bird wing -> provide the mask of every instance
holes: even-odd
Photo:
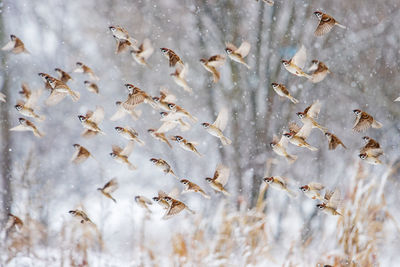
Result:
[[[116,178],[113,178],[105,184],[103,188],[103,192],[106,193],[110,194],[114,192],[117,188],[118,190],[118,182]]]
[[[175,128],[178,124],[176,121],[167,121],[163,123],[157,131],[157,132],[162,133],[168,132],[169,131]]]
[[[313,104],[306,108],[304,112],[310,117],[315,119],[319,117],[318,116],[320,112],[321,106],[322,106],[319,100],[318,100],[313,103]]]
[[[281,147],[286,147],[288,143],[288,139],[282,135],[278,143],[278,145],[283,146]]]
[[[91,121],[97,124],[99,124],[104,118],[104,108],[100,106],[97,106],[95,111],[93,113],[90,118]]]
[[[369,118],[364,118],[361,116],[362,117],[357,117],[355,124],[352,129],[358,132],[364,131],[368,129],[372,124],[373,120],[367,119]]]
[[[168,219],[177,214],[181,212],[181,211],[185,209],[185,205],[181,202],[174,202],[169,208],[163,217],[164,220]]]
[[[127,157],[132,153],[134,145],[134,142],[129,142],[127,146],[121,151],[120,155],[124,156],[128,156]]]
[[[228,48],[232,50],[233,51],[239,50],[238,49],[234,44],[230,43],[225,43],[227,49]]]
[[[45,101],[46,105],[51,106],[53,106],[57,104],[63,100],[67,94],[63,92],[60,92],[56,90],[53,90],[50,95]]]
[[[86,149],[82,149],[82,146],[79,150],[78,148],[72,157],[71,160],[71,161],[76,164],[83,163],[90,155],[88,151]]]
[[[144,196],[139,196],[139,199],[145,203],[151,205],[153,204],[151,200]]]
[[[175,121],[179,119],[180,119],[186,115],[182,113],[172,112],[170,112],[167,116],[163,117],[160,121],[166,122],[169,121]]]
[[[27,127],[21,124],[19,125],[14,127],[9,130],[11,131],[27,131],[31,130]]]
[[[122,148],[116,145],[112,145],[112,152],[116,154],[120,154],[122,152]]]
[[[320,183],[312,182],[307,185],[314,190],[320,190],[324,189],[324,185],[323,185]]]
[[[208,63],[206,63],[210,66],[214,67],[218,67],[222,66],[225,62],[225,57],[221,55],[215,55],[213,56],[212,56],[208,59]]]
[[[129,95],[127,100],[124,102],[122,104],[123,107],[128,110],[133,110],[136,106],[137,105],[145,101],[145,96],[141,93],[136,93],[138,94],[133,94]]]
[[[312,128],[312,123],[310,122],[305,123],[303,126],[302,126],[300,130],[296,135],[297,136],[302,138],[307,139],[311,132]]]
[[[248,55],[251,48],[251,44],[249,42],[245,41],[244,41],[237,50],[235,50],[236,53],[240,55],[241,55],[242,58],[246,57]]]
[[[290,122],[289,123],[289,131],[292,133],[297,134],[300,130],[301,129],[299,125],[296,123],[292,121]]]
[[[30,96],[27,101],[26,100],[25,106],[29,108],[34,108],[36,104],[37,101],[41,95],[43,91],[40,89],[38,90],[32,91],[31,95]]]
[[[230,171],[230,169],[228,167],[221,164],[219,164],[215,173],[219,173],[218,174],[216,178],[216,181],[220,183],[224,186],[227,182],[229,177]]]
[[[111,121],[115,121],[120,119],[124,117],[126,114],[126,112],[124,108],[120,106],[114,114],[110,119]]]
[[[328,17],[326,18],[322,18],[314,33],[316,37],[317,36],[321,36],[331,31],[332,29],[335,25],[335,21],[332,19]]]
[[[369,149],[368,149],[364,152],[370,157],[378,157],[382,155],[383,155],[383,149],[379,148],[371,148]]]
[[[341,194],[340,190],[336,188],[332,194],[329,200],[328,205],[329,206],[335,209],[337,209],[339,207],[341,200]]]
[[[154,50],[153,46],[152,45],[150,40],[146,38],[147,39],[144,39],[142,44],[141,46],[142,50],[139,54],[139,56],[143,57],[146,60],[153,54]]]
[[[216,127],[222,131],[226,128],[228,120],[228,109],[226,108],[222,108],[219,113],[216,119],[216,121],[212,124]]]
[[[179,196],[179,192],[178,187],[177,189],[176,187],[172,189],[168,194],[168,196],[174,199],[177,199]]]
[[[301,47],[296,53],[291,60],[292,63],[302,69],[304,68],[306,61],[307,54],[306,53],[306,49],[303,44]]]
[[[2,47],[2,50],[5,51],[9,51],[13,49],[15,45],[15,41],[9,41],[7,44]]]
[[[176,101],[176,96],[170,93],[167,88],[163,87],[160,90],[160,97],[161,95],[160,99],[166,102],[172,102]]]

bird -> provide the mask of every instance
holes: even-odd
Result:
[[[6,102],[6,95],[0,92],[0,101],[2,102]]]
[[[133,45],[137,43],[137,41],[129,35],[128,31],[123,28],[124,27],[118,26],[109,26],[109,28],[114,37],[117,41],[126,40],[124,41],[129,41],[130,44],[128,45]]]
[[[160,158],[159,159],[153,158],[150,159],[150,160],[155,166],[159,168],[166,174],[170,174],[174,176],[175,178],[179,179],[179,178],[174,172],[169,164],[164,160]]]
[[[347,148],[339,138],[335,135],[329,132],[326,132],[325,135],[327,137],[328,141],[328,149],[331,150],[335,150],[340,144],[344,149],[348,149]]]
[[[81,210],[77,209],[75,210],[70,210],[69,212],[72,216],[77,217],[78,217],[78,218],[82,224],[85,223],[85,222],[94,224],[89,218],[85,212]]]
[[[150,105],[154,108],[157,109],[158,107],[156,103],[154,101],[152,97],[145,92],[139,88],[131,84],[124,84],[127,89],[129,93],[127,100],[125,100],[122,104],[123,107],[128,110],[134,110],[138,105],[142,103],[146,103]]]
[[[123,40],[115,39],[116,41],[116,45],[117,43],[116,47],[115,54],[118,54],[127,50],[128,50],[129,47],[134,47],[134,43],[133,45],[129,40]]]
[[[68,81],[73,80],[71,76],[66,72],[62,70],[59,68],[55,68],[54,70],[56,71],[59,76],[59,80],[66,84]]]
[[[148,206],[148,205],[152,205],[152,204],[151,200],[144,196],[141,196],[139,195],[134,197],[135,202],[142,208],[146,210],[146,212],[151,213],[151,211],[149,207]]]
[[[41,90],[37,90],[32,92],[26,102],[22,100],[18,100],[15,106],[14,106],[19,113],[24,116],[34,118],[38,120],[39,121],[44,121],[46,117],[44,115],[40,115],[35,112],[36,108],[36,103],[42,92]]]
[[[21,39],[16,36],[12,34],[11,36],[10,34],[10,41],[5,45],[2,48],[3,51],[10,51],[15,54],[25,53],[29,54],[29,52],[25,47],[24,43],[21,40]]]
[[[75,102],[79,100],[80,98],[80,93],[76,91],[71,90],[68,85],[67,85],[61,81],[52,77],[46,77],[46,79],[50,85],[52,89],[51,93],[47,100],[46,99],[46,104],[52,106],[57,104],[67,95],[71,96],[71,99]]]
[[[220,164],[218,164],[216,170],[215,170],[213,178],[208,177],[204,179],[207,181],[207,182],[211,187],[213,189],[217,192],[220,192],[227,196],[230,196],[230,193],[225,189],[225,185],[227,184],[229,178],[230,170],[227,166]]]
[[[40,138],[44,136],[45,134],[42,132],[38,130],[34,123],[28,120],[23,118],[19,118],[19,125],[14,127],[9,130],[12,131],[32,131],[34,135],[35,136]]]
[[[160,48],[162,54],[167,58],[168,58],[169,62],[169,67],[175,67],[177,63],[178,64],[182,66],[184,66],[184,64],[180,57],[172,50],[167,48]]]
[[[167,138],[163,132],[158,132],[157,130],[153,129],[148,129],[147,131],[151,136],[157,140],[158,140],[165,143],[171,148],[172,148],[172,146]]]
[[[290,123],[289,128],[290,132],[288,133],[284,133],[283,136],[287,138],[291,144],[292,144],[299,147],[303,147],[308,149],[312,151],[317,151],[318,149],[317,148],[312,146],[306,142],[306,140],[311,132],[312,126],[309,122],[305,124],[300,128],[296,123]]]
[[[142,112],[141,110],[135,110],[135,108],[131,109],[127,109],[123,106],[121,101],[116,101],[115,104],[117,106],[117,110],[110,118],[111,121],[114,121],[122,119],[126,116],[125,115],[129,114],[132,119],[135,120],[136,120],[141,116]]]
[[[180,131],[185,131],[189,130],[191,126],[180,118],[181,119],[165,121],[163,123],[157,131],[157,132],[161,133],[165,133],[173,129],[177,126],[179,125],[180,127]],[[169,113],[165,112],[160,112],[161,118],[168,118]]]
[[[130,53],[135,61],[139,64],[141,65],[148,66],[147,61],[149,57],[153,54],[154,50],[154,49],[149,39],[144,39],[142,44],[136,49],[132,49],[130,52]]]
[[[29,88],[28,84],[24,83],[23,84],[22,82],[21,87],[22,90],[18,92],[19,94],[23,96],[26,101],[29,99],[32,93],[32,92]]]
[[[226,46],[225,51],[230,59],[234,61],[244,65],[249,69],[250,69],[250,67],[244,60],[244,59],[249,53],[251,48],[251,44],[249,42],[245,41],[244,40],[238,49],[235,45],[234,45],[231,43],[226,43]]]
[[[324,133],[328,131],[328,129],[327,128],[320,125],[315,121],[317,119],[320,112],[321,107],[321,103],[317,99],[313,104],[309,106],[302,112],[297,112],[296,114],[303,124],[311,123],[312,127],[313,128],[317,128],[323,132]]]
[[[97,188],[104,196],[112,200],[116,203],[118,202],[110,195],[114,192],[114,191],[118,189],[118,182],[116,178],[113,178],[105,184],[102,188]]]
[[[203,154],[199,153],[196,147],[196,143],[194,142],[190,142],[182,137],[183,136],[172,136],[170,139],[177,142],[180,146],[182,148],[187,151],[193,152],[197,154],[197,155],[201,157],[202,155]]]
[[[265,177],[264,176],[263,181],[272,187],[276,189],[284,191],[291,197],[295,197],[297,196],[296,193],[289,189],[288,186],[287,178],[276,176],[272,176],[270,177]]]
[[[175,187],[173,191],[168,194],[161,190],[158,191],[158,196],[152,198],[153,200],[154,201],[160,205],[163,209],[168,210],[170,205],[169,204],[168,202],[164,200],[164,197],[169,196],[173,197],[173,198],[177,197],[179,193],[178,192],[176,188]]]
[[[384,154],[383,149],[381,148],[379,143],[375,140],[367,136],[364,136],[363,139],[365,143],[365,145],[360,149],[359,158],[373,165],[382,164],[382,163],[379,158],[380,156]]]
[[[175,72],[170,74],[173,78],[173,79],[176,84],[184,89],[184,91],[191,93],[193,92],[192,88],[190,87],[185,79],[186,74],[188,67],[184,65],[180,65],[176,67]]]
[[[88,80],[84,81],[84,84],[87,90],[92,93],[99,94],[99,89],[97,84],[93,82],[87,81]]]
[[[71,162],[78,164],[85,162],[91,155],[91,153],[84,147],[78,144],[73,144],[73,146],[75,149],[75,151],[72,157],[71,158]]]
[[[312,60],[312,64],[310,68],[309,67],[308,72],[312,72],[311,76],[309,80],[310,81],[313,83],[318,83],[325,79],[328,73],[329,75],[331,72],[328,68],[323,62],[316,60]]]
[[[184,117],[188,118],[189,120],[193,122],[197,122],[198,119],[190,114],[190,113],[183,108],[173,103],[169,103],[168,105],[170,113],[166,116],[161,119],[161,121],[166,121],[177,120]]]
[[[123,137],[128,140],[131,141],[136,142],[141,145],[143,146],[145,144],[142,140],[138,138],[138,132],[129,126],[125,127],[126,128],[118,126],[114,128],[116,131],[118,133]]]
[[[233,142],[231,140],[224,136],[223,132],[225,129],[227,125],[228,119],[228,109],[226,108],[222,108],[219,113],[214,123],[210,124],[206,122],[202,123],[203,128],[210,134],[220,139],[221,143],[224,145],[229,145]]]
[[[318,208],[327,214],[332,215],[338,215],[342,216],[343,215],[338,212],[338,209],[340,205],[341,199],[341,195],[340,191],[336,188],[334,191],[326,190],[324,197],[324,199],[322,203],[316,205]]]
[[[186,210],[193,214],[195,214],[196,213],[187,206],[187,205],[180,201],[169,196],[167,196],[163,197],[164,202],[165,201],[169,204],[169,208],[168,209],[162,218],[162,219],[167,220],[181,212],[181,211]]]
[[[322,201],[323,201],[323,197],[320,195],[320,191],[324,189],[325,187],[325,186],[319,183],[312,182],[310,183],[300,187],[299,189],[308,197],[313,200],[318,199]]]
[[[303,69],[305,66],[307,56],[306,49],[303,44],[301,47],[296,53],[290,60],[283,60],[281,61],[286,70],[291,73],[297,76],[306,78],[311,79],[311,76],[304,72]]]
[[[41,77],[45,85],[45,89],[48,90],[50,90],[51,93],[53,90],[52,86],[50,85],[48,77],[49,78],[55,78],[50,75],[45,73],[38,73],[39,77]]]
[[[346,27],[345,26],[340,24],[331,16],[327,14],[323,13],[319,11],[315,11],[314,14],[319,20],[319,23],[314,33],[315,36],[322,36],[330,32],[334,26],[337,26],[341,28],[346,29]]]
[[[363,132],[370,128],[370,127],[375,128],[381,128],[383,125],[379,122],[377,121],[369,114],[368,113],[358,109],[356,109],[352,112],[356,115],[356,119],[353,128],[354,131],[359,132]]]
[[[16,230],[20,231],[22,228],[24,224],[22,220],[17,216],[12,214],[13,213],[8,213],[8,219],[5,225],[5,228],[6,232],[10,231],[10,230],[15,228]]]
[[[220,73],[217,69],[217,68],[222,66],[225,62],[225,56],[217,54],[217,55],[212,56],[209,58],[208,59],[204,58],[200,59],[200,61],[202,65],[208,72],[212,73],[213,77],[213,82],[216,83],[219,81],[220,77]]]
[[[83,137],[91,137],[98,134],[102,134],[105,135],[105,133],[99,128],[99,124],[103,121],[104,117],[104,108],[100,106],[97,106],[94,112],[90,110],[87,111],[86,115],[78,115],[78,117],[82,125],[85,129],[83,133],[82,134]]]
[[[89,75],[89,76],[91,79],[96,81],[100,79],[95,75],[95,74],[93,70],[89,67],[81,62],[76,62],[76,67],[74,71],[74,72],[79,73],[83,73]]]
[[[282,84],[274,83],[271,84],[271,85],[274,90],[279,96],[288,98],[289,100],[295,104],[299,103],[299,101],[291,95],[287,88]]]
[[[123,149],[120,147],[116,145],[113,145],[112,147],[112,151],[110,154],[111,157],[118,162],[127,166],[129,170],[136,170],[137,168],[136,166],[131,163],[128,159],[133,150],[134,144],[133,142],[129,142],[127,146]]]
[[[292,155],[287,152],[286,148],[288,143],[288,139],[282,135],[280,139],[279,140],[277,136],[274,136],[273,140],[270,144],[270,146],[275,153],[280,156],[285,157],[288,162],[291,163],[295,162],[296,161],[298,157],[296,155]]]
[[[183,179],[179,181],[185,186],[184,190],[181,192],[184,193],[191,192],[200,193],[204,198],[209,199],[210,199],[210,197],[201,187],[196,184],[192,182],[187,179]]]

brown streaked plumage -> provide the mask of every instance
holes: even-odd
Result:
[[[271,85],[274,90],[279,96],[288,98],[289,100],[295,104],[297,104],[299,101],[291,95],[287,88],[283,84],[273,83]]]
[[[23,226],[24,225],[22,220],[18,217],[17,216],[12,214],[13,213],[8,213],[8,219],[5,226],[6,233],[14,228],[19,231],[20,231]]]
[[[326,75],[332,72],[328,69],[328,68],[323,62],[316,60],[312,60],[312,64],[310,68],[309,67],[308,72],[312,72],[309,80],[314,83],[316,83],[320,82],[325,79]]]
[[[171,67],[175,67],[177,63],[178,63],[183,66],[184,66],[184,64],[181,59],[173,50],[166,48],[160,48],[161,51],[164,56],[168,58],[169,62],[169,66]]]
[[[149,57],[153,54],[154,50],[150,40],[148,39],[144,39],[142,44],[137,48],[139,49],[134,49],[130,52],[132,56],[137,63],[141,65],[148,66],[147,61]]]
[[[241,47],[238,48],[234,45],[231,43],[226,43],[226,46],[225,51],[230,59],[234,61],[244,65],[249,69],[250,69],[250,67],[244,60],[244,58],[248,55],[251,48],[251,46],[249,42],[245,41],[239,46]]]
[[[88,74],[91,79],[96,81],[99,80],[98,76],[96,76],[93,70],[89,67],[81,62],[76,62],[76,70],[75,68],[74,72]]]
[[[176,215],[181,212],[181,211],[186,210],[193,214],[195,214],[196,213],[187,206],[187,205],[180,201],[169,196],[166,196],[162,198],[165,201],[169,204],[169,208],[168,209],[164,215],[162,219],[166,220]]]
[[[296,53],[290,60],[282,60],[281,62],[287,71],[295,75],[300,77],[304,77],[309,79],[312,77],[303,71],[303,70],[305,66],[307,55],[306,49],[303,44],[301,47]]]
[[[140,145],[144,145],[145,143],[138,137],[139,135],[137,131],[132,128],[128,126],[126,127],[122,127],[118,126],[114,128],[116,131],[118,133],[123,137],[128,140],[130,141],[134,141],[140,144]]]
[[[25,47],[24,43],[19,38],[14,35],[10,35],[10,41],[4,46],[2,48],[3,51],[12,51],[12,53],[16,54],[25,53],[29,54],[29,52]]]
[[[84,81],[84,84],[87,90],[92,93],[99,94],[99,89],[97,84],[93,82],[88,81]]]
[[[183,179],[179,181],[185,186],[185,187],[182,193],[190,192],[194,192],[199,193],[205,198],[210,199],[210,197],[201,187],[196,184],[192,182],[187,179]]]
[[[141,116],[142,112],[141,110],[137,110],[134,108],[131,110],[126,109],[122,104],[122,102],[120,101],[116,101],[115,104],[117,106],[117,110],[110,119],[112,121],[120,120],[121,119],[125,117],[125,115],[129,114],[134,121],[135,121]]]
[[[82,224],[86,222],[94,224],[89,218],[85,212],[81,210],[77,209],[75,210],[70,210],[69,212],[72,216],[77,217],[78,217],[78,218]]]
[[[335,135],[329,132],[326,132],[325,135],[327,137],[328,141],[328,146],[329,150],[335,150],[340,144],[344,149],[348,149],[347,148],[339,138]]]
[[[308,122],[301,127],[301,128],[295,123],[291,123],[289,126],[289,133],[284,133],[283,136],[287,138],[291,144],[292,144],[299,147],[303,147],[308,149],[312,151],[316,151],[319,149],[317,148],[312,146],[305,141],[308,137],[311,131],[312,127],[311,123]]]
[[[296,155],[292,155],[287,152],[286,148],[288,143],[288,139],[286,137],[282,136],[281,137],[279,140],[277,136],[274,136],[273,140],[270,144],[270,146],[276,154],[280,156],[285,157],[288,162],[291,163],[295,162],[296,161],[298,157]]]
[[[68,73],[64,71],[59,68],[55,68],[55,73],[56,71],[59,76],[59,80],[60,80],[64,83],[66,84],[69,80],[73,80],[72,78]]]
[[[111,157],[116,161],[122,164],[128,165],[127,166],[130,171],[131,170],[135,170],[138,168],[132,164],[128,159],[128,158],[131,154],[133,150],[134,144],[134,142],[129,142],[127,146],[123,149],[120,147],[116,145],[113,145],[112,147],[112,151],[110,154]]]
[[[16,109],[21,115],[29,117],[34,118],[39,121],[44,121],[46,117],[44,115],[40,115],[36,113],[37,107],[36,102],[40,97],[42,93],[42,89],[40,89],[32,92],[29,97],[26,101],[20,100],[19,99],[14,107],[16,108]]]
[[[134,110],[138,105],[142,103],[146,103],[150,105],[154,108],[157,109],[158,107],[156,103],[154,101],[152,97],[145,92],[139,88],[131,84],[124,84],[127,89],[129,93],[127,100],[125,100],[122,104],[123,107],[128,110]]]
[[[171,148],[172,148],[172,146],[166,137],[164,133],[160,132],[158,132],[154,129],[149,129],[147,130],[150,135],[157,140],[158,140],[165,143]]]
[[[72,157],[71,158],[71,162],[76,163],[74,164],[79,164],[85,162],[91,155],[91,153],[84,147],[78,144],[74,144],[73,146],[75,149],[75,151]]]
[[[175,70],[175,72],[170,74],[173,77],[174,81],[176,84],[184,89],[184,91],[191,93],[193,92],[192,88],[190,87],[185,79],[186,74],[188,67],[184,65],[178,65]]]
[[[352,112],[356,115],[356,119],[353,128],[353,130],[357,132],[361,132],[365,131],[371,127],[374,128],[381,128],[382,126],[382,124],[374,119],[371,115],[361,110],[357,109],[356,109]]]
[[[306,108],[303,112],[297,112],[296,114],[303,124],[307,124],[308,123],[312,125],[312,128],[317,128],[324,133],[328,131],[328,129],[327,128],[322,126],[316,122],[316,118],[317,119],[320,112],[321,106],[322,106],[319,100],[318,100]]]
[[[263,181],[272,187],[276,189],[284,191],[291,197],[296,197],[297,195],[297,194],[288,188],[288,182],[287,178],[276,176],[272,176],[270,177],[265,177],[264,176]]]
[[[334,26],[338,26],[341,28],[346,29],[346,27],[340,24],[331,16],[327,14],[323,13],[319,11],[317,11],[313,14],[319,19],[319,23],[314,33],[315,36],[322,36],[330,32]]]
[[[218,192],[221,192],[227,196],[230,196],[230,193],[225,189],[225,185],[227,184],[229,178],[230,170],[228,167],[221,164],[220,163],[217,167],[215,172],[213,178],[208,177],[204,179],[210,184],[211,188]]]
[[[146,210],[146,212],[151,213],[152,213],[149,207],[148,206],[148,205],[152,205],[152,204],[151,200],[146,197],[138,195],[134,197],[135,202],[142,208]]]
[[[23,84],[22,82],[21,87],[22,90],[18,92],[18,93],[22,95],[26,101],[29,99],[32,93],[30,89],[29,88],[28,84],[24,83]],[[46,82],[47,84],[47,81]]]
[[[104,117],[104,108],[100,106],[97,106],[95,111],[94,112],[90,110],[87,111],[86,115],[79,115],[78,117],[82,125],[85,129],[83,133],[82,134],[83,137],[92,137],[98,134],[102,134],[105,135],[105,133],[99,128],[99,124],[103,121]]]
[[[153,158],[150,159],[150,160],[155,166],[159,168],[166,174],[170,174],[174,176],[175,178],[179,179],[179,178],[174,172],[169,164],[164,160],[160,158],[159,159]]]
[[[222,66],[225,62],[225,57],[222,55],[214,55],[207,59],[205,58],[200,59],[200,61],[205,69],[211,73],[212,73],[213,77],[213,82],[216,83],[219,81],[220,77],[220,73],[217,69],[217,68]]]
[[[35,136],[40,138],[44,136],[44,133],[40,132],[37,128],[34,123],[28,120],[23,118],[19,118],[19,125],[14,127],[9,130],[12,131],[32,131]]]
[[[201,157],[202,155],[203,154],[199,153],[196,147],[195,142],[190,142],[182,137],[183,136],[172,136],[170,139],[176,142],[180,145],[180,147],[187,151],[193,152],[197,154],[197,155]]]
[[[338,211],[341,201],[341,194],[339,190],[335,189],[334,191],[326,190],[326,192],[322,203],[316,205],[317,207],[327,214],[334,215],[338,215],[343,216]]]
[[[112,200],[116,203],[118,202],[110,195],[114,192],[114,191],[118,189],[118,182],[116,178],[113,178],[105,184],[102,188],[98,188],[97,190],[98,190],[106,197]]]
[[[78,101],[80,98],[80,93],[76,91],[71,90],[68,85],[67,85],[61,81],[52,77],[46,77],[46,78],[53,90],[52,91],[50,95],[46,101],[46,104],[51,106],[54,105],[58,104],[66,95],[69,95],[74,102]]]
[[[308,184],[300,187],[299,189],[308,197],[313,200],[318,199],[322,201],[323,201],[323,198],[319,192],[325,188],[325,186],[319,183],[312,182]]]

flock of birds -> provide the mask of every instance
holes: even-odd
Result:
[[[154,139],[164,143],[172,148],[171,141],[175,142],[183,149],[202,157],[196,147],[196,143],[188,140],[179,135],[167,137],[166,132],[178,127],[183,132],[189,130],[192,124],[197,122],[197,118],[192,115],[185,109],[175,103],[176,97],[162,87],[159,96],[153,97],[141,89],[131,84],[125,84],[128,94],[125,100],[116,102],[117,112],[109,119],[114,122],[129,114],[134,121],[138,119],[142,112],[136,108],[144,102],[160,112],[162,125],[157,129],[146,130]],[[317,122],[321,106],[320,102],[316,101],[302,112],[296,113],[302,124],[301,127],[294,122],[289,123],[289,131],[282,134],[280,140],[276,135],[270,145],[276,154],[285,158],[290,164],[297,160],[297,156],[289,154],[286,149],[289,144],[315,151],[319,150],[306,141],[313,129],[318,129],[327,137],[330,151],[340,146],[347,148],[339,138]],[[45,116],[37,113],[37,101],[43,90],[31,91],[27,85],[23,84],[20,93],[24,100],[17,101],[15,108],[23,117],[19,118],[19,124],[9,130],[14,131],[30,131],[38,138],[46,136],[28,117],[40,122],[45,121]],[[137,47],[138,42],[123,28],[119,26],[108,27],[116,41],[116,53],[121,53],[128,50],[138,64],[147,66],[147,59],[155,52],[150,40],[146,39]],[[55,106],[68,96],[74,101],[79,101],[80,93],[71,89],[67,84],[72,78],[66,71],[56,68],[57,78],[45,73],[38,73],[50,94],[44,103],[49,106]],[[330,71],[324,63],[314,59],[307,73],[304,69],[307,55],[305,47],[303,45],[290,60],[282,60],[283,67],[291,74],[305,78],[314,83],[323,81]],[[169,193],[160,190],[152,200],[140,195],[135,197],[136,203],[148,212],[153,200],[166,210],[163,219],[169,219],[185,210],[194,213],[185,203],[178,199],[179,193],[176,189]],[[340,190],[326,190],[322,196],[323,184],[312,182],[299,188],[309,198],[320,201],[317,207],[330,215],[340,215],[339,208],[341,200]],[[129,142],[124,148],[112,146],[111,158],[134,171],[137,167],[128,160],[135,144],[144,145],[137,131],[129,127],[116,126],[114,130]],[[161,52],[168,60],[169,66],[175,70],[171,75],[176,84],[189,93],[193,93],[185,78],[187,68],[180,57],[171,49],[161,47]],[[93,111],[89,111],[84,115],[79,115],[78,118],[83,127],[82,137],[89,138],[105,134],[99,127],[104,118],[104,109],[99,106]],[[168,162],[161,158],[151,158],[150,161],[164,173],[178,179],[184,187],[183,192],[195,192],[207,199],[211,196],[196,183],[187,179],[179,179]],[[202,127],[210,134],[218,138],[224,146],[231,144],[231,140],[224,135],[228,120],[228,110],[222,107],[214,123],[201,123]],[[360,150],[359,158],[371,164],[381,164],[379,157],[384,153],[378,142],[365,135],[365,146]],[[225,195],[230,195],[225,187],[231,170],[223,164],[218,164],[212,178],[205,179],[212,189]],[[230,59],[251,69],[245,60],[251,49],[250,43],[245,41],[238,47],[230,43],[226,44],[225,52]],[[364,131],[371,127],[380,129],[383,125],[363,110],[356,109],[354,113],[356,118],[353,130],[357,132]],[[199,61],[203,67],[212,74],[213,82],[217,83],[221,77],[218,68],[223,67],[226,57],[218,54]],[[321,36],[330,32],[335,26],[344,27],[328,14],[316,10],[315,15],[320,21],[315,31],[315,36]],[[91,68],[78,61],[74,72],[86,74],[89,78],[84,84],[88,91],[95,94],[99,94],[99,89],[95,82],[99,79]],[[263,178],[264,182],[274,188],[284,191],[291,197],[297,194],[289,188],[289,179],[277,176]],[[15,35],[11,35],[11,40],[2,49],[16,54],[28,52],[23,42]],[[75,153],[70,161],[77,164],[82,163],[92,156],[88,149],[78,144],[74,144]],[[98,190],[106,197],[116,202],[112,194],[118,187],[118,180],[113,178]],[[287,98],[294,104],[299,103],[283,84],[272,83],[272,88],[279,96]],[[92,222],[82,209],[68,211],[83,223]],[[9,227],[22,225],[22,220],[10,212],[9,217]],[[0,93],[0,100],[6,102],[6,96]],[[264,1],[270,4],[273,1]]]

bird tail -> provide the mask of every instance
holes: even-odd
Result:
[[[341,145],[342,145],[344,149],[348,149],[347,148],[341,141],[340,144]]]
[[[223,135],[220,139],[222,144],[225,145],[229,145],[233,142],[231,140],[224,136]]]
[[[70,93],[71,97],[74,102],[78,101],[80,98],[80,93],[76,91],[71,90]]]
[[[224,189],[221,191],[224,195],[229,196],[231,195],[229,192]]]
[[[187,207],[186,206],[187,211],[191,213],[192,214],[196,214],[196,212]]]
[[[341,24],[337,23],[336,22],[336,26],[337,26],[343,29],[347,29],[347,27]]]
[[[45,134],[44,133],[39,131],[39,129],[38,131],[37,129],[33,131],[33,133],[35,136],[40,138],[44,136]]]
[[[305,146],[310,150],[312,151],[316,151],[319,149],[310,145]]]
[[[170,142],[166,139],[167,140],[165,140],[168,146],[172,149],[172,146]]]
[[[131,170],[136,170],[137,169],[136,166],[129,162],[128,163],[128,168]]]
[[[293,155],[287,154],[286,157],[287,160],[290,164],[295,162],[296,161],[298,157],[295,155]]]
[[[291,198],[296,198],[297,196],[297,194],[293,191],[289,189],[286,189],[286,190],[288,194]]]
[[[295,98],[293,96],[289,95],[288,98],[295,104],[299,103],[299,101]]]
[[[211,197],[203,191],[199,191],[202,196],[207,199],[210,199]]]
[[[137,142],[142,146],[146,145],[144,144],[146,143],[142,140],[138,138],[137,137]]]
[[[47,118],[46,117],[45,115],[36,115],[35,117],[37,120],[42,122],[43,121]]]
[[[202,157],[203,155],[199,152],[196,150],[195,152],[198,156]]]
[[[199,120],[195,117],[191,115],[189,115],[189,119],[193,122],[194,122],[194,123],[198,121]]]
[[[379,121],[374,120],[371,126],[374,128],[381,128],[383,126],[382,123],[378,122]]]
[[[213,72],[213,82],[216,83],[219,81],[220,77],[220,73],[215,69],[214,68],[212,74]]]

